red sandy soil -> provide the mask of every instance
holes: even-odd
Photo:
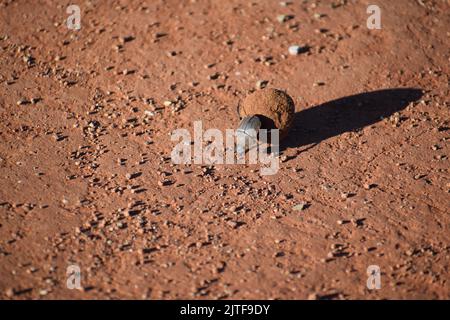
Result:
[[[284,7],[277,1],[46,1],[0,0],[0,297],[5,299],[118,298],[157,299],[413,299],[450,299],[449,143],[450,2],[441,0],[375,1],[381,9],[381,31],[366,28],[368,0],[294,1]],[[171,131],[180,128],[192,129],[194,119],[203,121],[203,128],[235,128],[239,122],[235,106],[264,79],[269,87],[286,90],[296,103],[296,116],[290,135],[283,144],[278,174],[260,177],[258,165],[173,165]],[[81,31],[69,30],[65,24],[68,4],[78,4],[81,9]],[[73,264],[80,265],[82,290],[66,288],[66,268]],[[373,264],[381,268],[381,290],[368,290],[366,269]],[[287,54],[291,44],[309,48],[295,57]],[[276,18],[283,13],[294,17],[281,24]]]

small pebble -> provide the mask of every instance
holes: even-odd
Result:
[[[342,192],[344,193],[341,193],[341,197],[342,199],[346,199],[349,198],[350,194],[346,192]]]
[[[262,89],[266,87],[268,83],[268,81],[266,80],[259,80],[258,82],[257,80],[256,87],[258,89]]]
[[[17,101],[17,105],[24,105],[30,103],[30,101],[24,98],[21,98],[21,99]]]
[[[293,16],[291,15],[279,15],[277,16],[277,20],[279,23],[283,23],[292,19],[293,19]]]
[[[12,288],[8,288],[5,292],[6,296],[11,298],[12,297],[15,295],[14,289]]]
[[[234,221],[230,220],[231,221],[227,221],[227,223],[230,227],[235,228],[238,226],[238,223]]]
[[[292,207],[294,208],[291,208],[295,211],[302,211],[307,208],[308,204],[307,202],[300,202],[300,203]]]
[[[288,51],[290,55],[298,55],[301,51],[301,47],[297,45],[293,45],[288,48]]]
[[[308,295],[307,300],[317,300],[319,298],[317,294],[316,293],[312,293]]]
[[[39,293],[40,296],[46,296],[48,293],[48,291],[44,289],[42,290],[40,290]]]
[[[135,39],[133,36],[129,35],[130,36],[125,36],[121,38],[121,42],[124,43],[129,42]]]

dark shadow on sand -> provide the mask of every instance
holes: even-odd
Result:
[[[280,151],[290,148],[295,148],[312,144],[316,144],[328,138],[341,134],[345,132],[354,131],[375,123],[405,108],[408,104],[421,98],[423,94],[421,89],[407,88],[399,88],[397,89],[387,89],[353,95],[335,100],[297,112],[295,115],[294,122],[287,138],[280,144]]]

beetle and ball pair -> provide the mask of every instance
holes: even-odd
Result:
[[[241,105],[239,104],[237,110],[241,120],[236,133],[238,142],[236,149],[238,154],[242,156],[248,149],[258,141],[258,134],[259,129],[279,129],[279,139],[285,138],[293,121],[295,110],[294,102],[290,96],[283,91],[275,89],[263,89],[254,92],[245,98]]]

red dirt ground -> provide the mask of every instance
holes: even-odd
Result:
[[[449,137],[450,1],[375,0],[381,9],[381,31],[366,28],[368,0],[292,1],[284,6],[277,1],[44,1],[0,0],[0,297],[4,299],[88,299],[93,298],[192,299],[450,299]],[[296,116],[290,135],[282,145],[279,173],[271,176],[259,176],[259,165],[174,165],[170,159],[172,130],[183,128],[192,129],[194,119],[203,121],[203,128],[236,128],[238,121],[236,106],[263,79],[269,87],[286,90],[296,103]],[[69,30],[65,24],[68,4],[78,4],[81,9],[81,30]],[[73,264],[80,266],[82,290],[66,288],[66,268]],[[366,269],[373,264],[381,268],[381,290],[368,290]],[[287,54],[291,44],[310,48],[296,56]],[[276,19],[280,13],[294,16],[282,24]],[[163,104],[166,100],[177,101],[175,107]]]

